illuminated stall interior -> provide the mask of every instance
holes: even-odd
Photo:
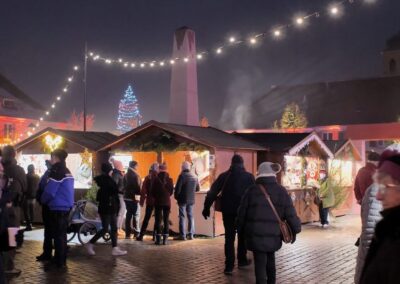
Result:
[[[212,127],[202,127],[162,123],[155,121],[150,121],[145,124],[119,137],[113,142],[100,150],[109,152],[111,157],[122,162],[126,168],[130,160],[136,160],[139,166],[138,171],[142,179],[146,176],[152,163],[166,163],[170,175],[175,184],[181,171],[182,162],[187,161],[192,164],[192,170],[200,180],[201,191],[196,196],[195,214],[196,218],[196,232],[203,235],[214,236],[223,233],[222,218],[217,212],[214,219],[205,220],[201,216],[202,205],[207,191],[217,175],[229,168],[232,156],[236,153],[242,155],[246,169],[254,174],[256,173],[257,159],[257,152],[265,149],[254,143]],[[173,205],[171,215],[172,221],[171,230],[178,230],[177,207]]]
[[[331,212],[336,216],[344,215],[355,209],[359,209],[359,207],[356,203],[353,190],[355,178],[358,171],[362,165],[362,157],[357,148],[351,140],[340,140],[338,141],[324,141],[326,144],[334,154],[334,158],[328,161],[329,176],[334,179],[335,183],[343,188],[343,197],[345,200],[341,206]]]
[[[278,163],[282,166],[282,170],[278,177],[278,179],[288,190],[300,218],[303,223],[315,221],[319,220],[318,208],[314,203],[316,193],[314,188],[319,187],[320,180],[327,177],[328,167],[328,160],[334,158],[333,154],[327,146],[315,132],[310,133],[237,133],[235,134],[259,144],[267,149],[258,153],[258,163],[268,161]]]
[[[107,132],[88,132],[64,130],[50,128],[46,128],[39,132],[22,141],[16,145],[17,153],[17,163],[26,170],[29,164],[34,164],[37,174],[41,175],[46,171],[45,160],[50,158],[50,152],[57,148],[62,148],[68,152],[68,156],[66,162],[67,166],[75,178],[75,189],[87,189],[92,186],[93,172],[99,168],[96,162],[98,149],[105,144],[115,140],[116,136]]]

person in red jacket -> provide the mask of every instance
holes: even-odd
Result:
[[[146,207],[145,214],[142,225],[140,233],[137,237],[136,239],[139,241],[143,241],[143,238],[146,232],[147,227],[153,211],[154,209],[154,200],[150,193],[150,191],[152,183],[157,177],[159,169],[159,164],[157,163],[153,163],[150,167],[148,176],[146,176],[141,189],[140,205],[142,208],[146,202]],[[153,235],[153,240],[155,240],[155,232],[156,230],[154,228]]]
[[[374,152],[369,152],[367,157],[367,161],[366,165],[359,170],[356,177],[355,181],[354,190],[355,196],[357,200],[357,203],[361,205],[362,201],[362,200],[367,189],[371,184],[372,186],[373,181],[372,177],[375,172],[377,168],[377,166],[380,156],[378,153]]]

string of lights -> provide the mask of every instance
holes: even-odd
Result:
[[[50,116],[52,112],[54,112],[56,108],[56,106],[61,103],[60,102],[64,96],[68,94],[71,84],[73,83],[76,76],[77,72],[79,72],[80,68],[78,65],[74,65],[70,74],[65,80],[65,84],[60,93],[56,96],[48,109],[44,112],[42,116],[40,116],[30,129],[29,128],[25,134],[21,133],[18,138],[14,141],[12,142],[16,143],[20,142],[24,135],[28,137],[30,137],[33,133],[39,129],[41,125],[45,120],[45,118]]]
[[[163,57],[162,59],[132,60],[128,60],[121,57],[116,58],[106,57],[97,52],[91,51],[87,55],[90,60],[94,62],[101,62],[107,65],[118,65],[126,69],[143,70],[166,68],[172,65],[180,63],[188,63],[194,60],[200,61],[209,55],[220,55],[230,48],[237,47],[242,45],[255,46],[263,39],[283,39],[289,28],[305,28],[310,23],[312,19],[318,19],[327,16],[334,18],[338,18],[344,14],[344,9],[346,4],[352,4],[356,1],[371,4],[378,0],[342,0],[328,6],[326,10],[322,11],[318,11],[308,14],[299,14],[295,16],[291,22],[284,24],[278,25],[267,31],[254,34],[252,36],[245,38],[241,38],[232,36],[228,37],[225,43],[219,45],[215,48],[211,49],[206,49],[198,53],[191,58],[187,57],[179,58]]]
[[[97,52],[91,51],[87,53],[87,58],[94,62],[101,62],[107,65],[118,65],[126,69],[132,69],[136,70],[164,68],[180,63],[184,64],[195,60],[200,61],[209,55],[221,55],[231,48],[244,45],[251,46],[257,46],[258,43],[266,39],[272,39],[276,40],[284,38],[290,28],[305,28],[314,19],[318,19],[325,17],[340,18],[344,13],[345,5],[349,5],[358,2],[363,2],[369,4],[375,3],[378,0],[342,0],[328,6],[325,10],[316,11],[309,14],[297,14],[292,21],[284,24],[278,25],[266,31],[254,34],[249,37],[243,38],[232,36],[228,37],[223,44],[217,45],[217,47],[203,50],[191,58],[187,57],[179,58],[164,57],[162,60],[157,58],[144,60],[126,60],[121,57],[115,58],[105,57]],[[38,120],[31,129],[25,133],[29,137],[40,127],[42,122],[53,112],[61,100],[63,96],[67,94],[70,86],[74,79],[74,74],[79,71],[79,66],[74,66],[72,75],[67,77],[65,85],[61,92],[50,106]],[[12,142],[17,143],[23,138],[24,134]],[[122,114],[120,118],[125,118]],[[136,115],[141,116],[138,112]]]

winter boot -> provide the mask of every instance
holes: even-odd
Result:
[[[161,245],[161,234],[157,234],[155,237],[155,244],[157,245]]]
[[[163,234],[163,245],[167,245],[168,243],[168,236],[170,235],[166,234]]]

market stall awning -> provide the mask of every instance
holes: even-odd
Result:
[[[90,151],[97,151],[105,145],[115,140],[118,137],[108,132],[99,132],[89,131],[85,132],[81,131],[65,130],[50,128],[50,127],[42,130],[24,140],[20,142],[15,146],[18,152],[27,146],[32,142],[42,138],[49,134],[57,135],[62,137],[66,140],[79,145],[84,148],[86,148]]]
[[[179,141],[187,141],[202,145],[209,147],[224,149],[247,150],[260,151],[265,150],[265,148],[255,143],[228,133],[213,127],[206,127],[190,126],[177,124],[163,123],[155,121],[149,121],[143,125],[128,132],[120,136],[110,143],[102,147],[101,150],[109,148],[128,140],[140,140],[140,135],[149,134],[148,138],[155,139],[148,133],[152,132],[165,133],[164,137],[157,137],[161,143],[164,139],[167,143],[169,138],[168,135],[171,134]],[[134,144],[133,146],[137,147],[138,145]],[[152,141],[148,141],[150,144]]]
[[[331,140],[327,141],[325,140],[324,142],[331,151],[334,154],[335,158],[341,158],[348,159],[350,158],[359,161],[363,160],[362,159],[361,155],[358,150],[353,143],[352,140],[348,139],[349,140],[335,140],[337,141]]]

